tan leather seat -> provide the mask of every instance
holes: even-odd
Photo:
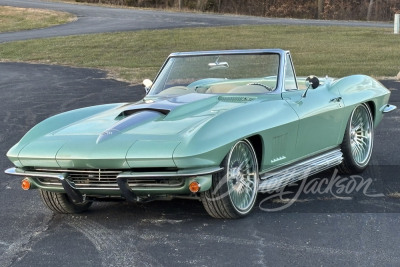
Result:
[[[217,85],[213,85],[205,92],[210,94],[215,93],[226,93],[232,89],[238,86],[234,84],[221,84]]]
[[[189,89],[188,87],[182,86],[173,86],[175,87],[171,87],[160,92],[159,95],[182,95],[191,93],[195,93],[195,90],[193,89]]]
[[[242,86],[239,86],[234,88],[227,92],[228,93],[234,94],[253,93],[265,93],[270,92],[270,91],[263,87],[258,85],[246,85]]]

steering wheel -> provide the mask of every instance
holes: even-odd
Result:
[[[246,85],[254,85],[261,86],[268,90],[269,91],[273,91],[273,89],[268,86],[265,85],[261,83],[250,83]]]

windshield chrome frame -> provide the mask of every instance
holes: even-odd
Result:
[[[201,56],[226,55],[230,55],[263,54],[279,54],[279,63],[277,81],[277,85],[274,91],[269,92],[268,94],[281,94],[284,90],[284,83],[286,60],[286,55],[291,52],[280,49],[247,49],[245,50],[225,50],[205,51],[179,52],[171,53],[167,58],[160,69],[155,78],[153,84],[155,84],[160,74],[166,65],[168,61],[172,58],[182,57]]]
[[[281,92],[287,92],[288,90],[285,89],[286,87],[284,83],[286,79],[285,80],[286,74],[286,64],[291,64],[289,66],[292,68],[295,82],[296,86],[296,90],[300,89],[299,88],[298,84],[296,71],[294,66],[292,57],[290,51],[284,51],[285,55],[283,56],[285,57],[284,62],[280,62],[285,64],[283,67],[282,76],[282,83]],[[285,60],[288,56],[289,60]],[[294,90],[289,90],[289,91],[293,91]]]

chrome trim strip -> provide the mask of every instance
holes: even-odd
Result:
[[[397,107],[393,105],[388,104],[384,106],[380,109],[383,113],[388,113],[396,109]]]
[[[343,159],[343,154],[340,149],[336,149],[331,151],[301,162],[296,164],[289,167],[284,168],[274,172],[270,172],[266,173],[261,177],[262,181],[259,186],[259,192],[272,192],[277,190],[296,181],[301,180],[315,174],[328,169],[341,163]]]
[[[106,183],[102,184],[88,183],[78,183],[75,181],[70,181],[74,183],[74,188],[81,190],[91,190],[96,189],[103,190],[101,189],[114,190],[118,190],[118,183],[117,179],[115,179],[115,183]],[[135,187],[142,188],[146,187],[155,188],[175,188],[182,187],[184,184],[184,180],[183,180],[178,183],[167,184],[159,183],[150,183],[154,181],[154,179],[148,180],[151,180],[144,183],[139,183],[136,181],[130,181],[128,180],[132,178],[124,178],[122,179],[127,179],[130,187]],[[47,185],[51,185],[50,183],[42,182],[41,180],[41,184]],[[52,184],[58,186],[62,184],[57,184],[54,183]]]
[[[286,169],[296,164],[303,163],[309,160],[331,152],[335,150],[340,149],[338,146],[334,146],[332,147],[331,147],[322,151],[316,152],[318,153],[311,154],[311,156],[307,156],[299,160],[297,159],[289,161],[284,164],[280,164],[267,169],[268,170],[260,171],[260,176],[261,180],[265,180],[265,177],[264,179],[261,177],[266,176],[267,173],[277,172],[281,170]]]
[[[122,178],[149,178],[180,177],[184,177],[197,176],[213,174],[223,170],[223,168],[219,167],[211,167],[209,168],[195,169],[181,170],[174,172],[124,172],[120,173],[117,177],[117,179]]]
[[[92,170],[84,169],[81,170],[77,169],[51,169],[39,168],[35,168],[35,171],[45,172],[52,173],[52,171],[54,171],[66,173],[73,173],[71,174],[78,173],[99,174],[101,171],[101,174],[114,174],[122,172],[121,170],[110,170],[96,169]]]
[[[60,180],[64,180],[66,177],[67,179],[68,174],[63,172],[64,173],[58,173],[42,172],[26,171],[19,168],[17,168],[13,167],[6,170],[5,171],[6,174],[18,176],[34,177],[49,178],[54,178]]]
[[[168,56],[171,57],[182,57],[193,56],[222,55],[226,55],[247,54],[265,54],[272,53],[281,54],[283,55],[287,51],[280,49],[244,49],[242,50],[221,50],[203,51],[199,51],[179,52],[172,53]]]
[[[208,167],[210,168],[191,169],[185,170],[181,170],[174,172],[121,172],[117,175],[117,179],[120,178],[152,178],[185,177],[207,175],[215,173],[224,170],[220,167]],[[51,170],[45,169],[36,169],[40,172],[21,170],[23,169],[13,167],[6,170],[5,171],[6,174],[18,176],[40,177],[45,178],[53,178],[61,180],[67,178],[69,173],[75,173],[79,172],[84,173],[92,173],[96,174],[100,171],[96,170],[91,171],[89,170],[82,170],[84,171],[76,170],[64,170],[66,169],[58,170],[53,171],[60,171],[63,173],[57,173],[47,172]],[[102,173],[118,173],[118,171],[102,171]],[[42,173],[41,171],[46,171]]]

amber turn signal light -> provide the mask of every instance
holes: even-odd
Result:
[[[23,190],[29,190],[31,186],[31,184],[29,180],[29,179],[26,178],[21,181],[21,186]]]
[[[196,181],[194,181],[189,184],[189,189],[192,193],[196,193],[199,192],[200,188],[201,188],[200,184]]]

